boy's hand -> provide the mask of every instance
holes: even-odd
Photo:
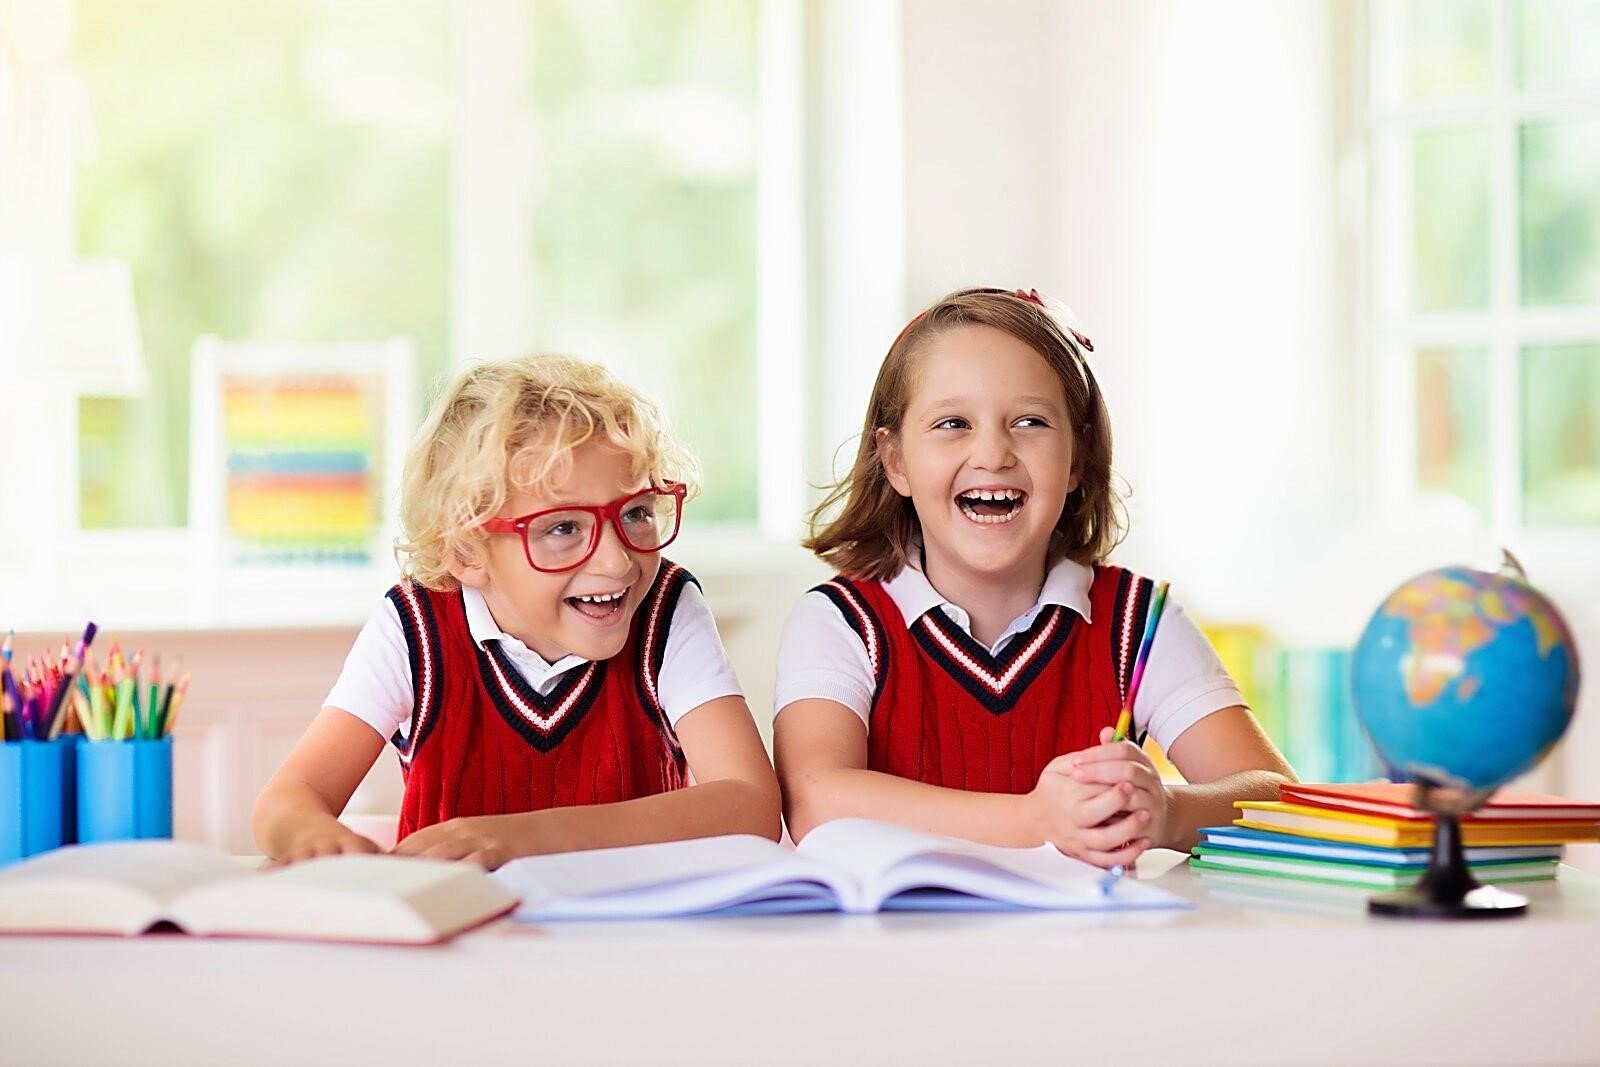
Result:
[[[1124,806],[1126,811],[1147,815],[1142,832],[1148,843],[1145,847],[1159,847],[1166,841],[1169,829],[1170,795],[1152,762],[1139,746],[1130,741],[1113,742],[1114,730],[1104,727],[1100,735],[1101,745],[1065,756],[1074,765],[1070,773],[1074,782],[1088,786],[1131,788]]]
[[[1075,774],[1085,756],[1096,749],[1059,756],[1046,765],[1034,790],[1022,798],[1024,815],[1035,834],[1064,853],[1102,867],[1129,866],[1150,844],[1148,825],[1152,816],[1147,806],[1134,808],[1134,785],[1126,781],[1103,784],[1078,779]]]
[[[317,857],[345,854],[378,853],[382,851],[376,843],[344,826],[334,818],[316,819],[313,824],[294,834],[283,853],[270,861],[266,866],[280,866]]]
[[[504,815],[455,818],[420,829],[400,841],[393,850],[394,854],[449,860],[462,860],[480,865],[487,870],[493,870],[507,862],[516,855],[502,830]]]

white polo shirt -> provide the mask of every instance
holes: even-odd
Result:
[[[1182,608],[1168,597],[1133,708],[1134,735],[1147,731],[1165,751],[1190,726],[1212,712],[1244,703],[1242,695],[1205,637]],[[821,698],[845,705],[869,726],[874,677],[864,643],[825,594],[813,590],[802,597],[791,612],[780,641],[774,697],[775,715],[796,701]],[[1028,630],[1043,607],[1059,604],[1091,622],[1089,593],[1093,568],[1065,559],[1049,569],[1034,606],[1012,621],[989,651],[995,656],[1018,634]],[[926,611],[939,610],[970,635],[972,623],[966,610],[942,597],[915,563],[883,584],[909,629]]]
[[[386,596],[357,636],[340,675],[323,704],[347,711],[369,725],[386,739],[408,727],[414,704],[409,656],[398,610]],[[688,712],[718,697],[744,695],[726,654],[712,615],[697,585],[686,583],[675,606],[658,679],[658,695],[673,726]],[[460,591],[471,638],[480,648],[495,640],[522,677],[540,694],[549,694],[564,673],[589,662],[572,654],[550,664],[519,640],[499,629],[480,591],[464,586]]]

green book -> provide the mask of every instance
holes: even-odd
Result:
[[[1235,850],[1208,849],[1202,846],[1193,849],[1189,867],[1194,870],[1224,872],[1374,889],[1393,889],[1406,887],[1418,882],[1427,868],[1423,866],[1390,866],[1289,856],[1245,853]],[[1558,864],[1554,859],[1494,861],[1468,864],[1473,875],[1486,884],[1554,879]]]

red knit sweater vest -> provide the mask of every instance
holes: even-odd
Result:
[[[943,787],[1018,794],[1032,790],[1044,766],[1056,756],[1099,744],[1099,729],[1116,724],[1154,583],[1117,566],[1098,566],[1089,593],[1091,622],[1060,605],[1046,605],[1026,632],[1014,635],[996,657],[935,607],[909,626],[881,582],[836,578],[817,588],[833,601],[866,646],[875,681],[868,740],[868,768]]]
[[[568,669],[548,695],[541,695],[521,676],[495,640],[482,649],[472,640],[460,592],[441,593],[402,583],[387,593],[398,609],[408,647],[415,703],[408,730],[392,739],[400,754],[405,783],[398,837],[454,817],[534,811],[554,807],[622,801],[679,788],[687,782],[686,765],[678,740],[658,699],[656,683],[674,610],[685,583],[695,580],[682,568],[663,559],[657,578],[636,612],[626,644],[614,658]]]

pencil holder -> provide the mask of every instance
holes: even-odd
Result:
[[[0,744],[0,865],[57,847],[73,839],[68,827],[70,812],[68,792],[73,775],[74,739],[64,738],[53,741],[23,741]]]
[[[138,838],[171,838],[172,822],[171,737],[150,740],[90,741],[78,745],[77,786],[78,841],[85,843]]]

